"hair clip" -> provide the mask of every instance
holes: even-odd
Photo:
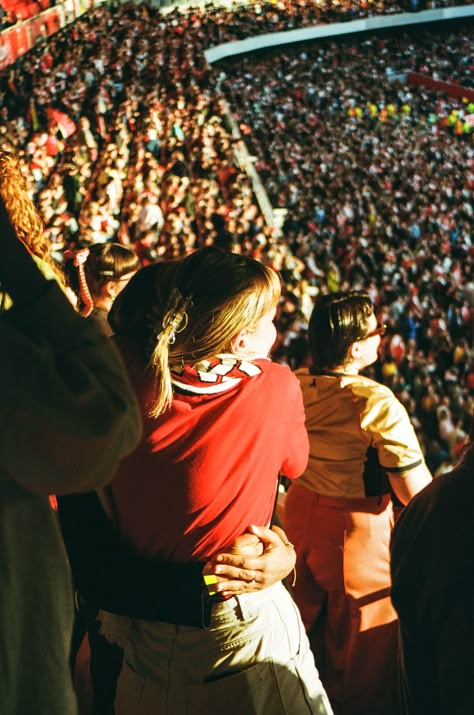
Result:
[[[178,288],[174,288],[171,294],[168,304],[172,306],[165,314],[161,322],[161,330],[154,333],[154,340],[158,341],[160,337],[167,333],[167,341],[169,345],[173,345],[176,341],[176,335],[184,331],[188,325],[189,319],[187,310],[193,304],[191,298],[183,298]],[[152,311],[150,318],[156,321],[158,317],[159,310],[155,307]]]
[[[186,311],[186,303],[183,307],[182,311],[178,311],[174,309],[166,314],[163,320],[162,325],[163,332],[167,330],[170,326],[172,329],[168,338],[168,343],[171,345],[175,343],[176,339],[176,334],[184,331],[188,324],[188,315]]]

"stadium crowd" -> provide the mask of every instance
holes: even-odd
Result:
[[[265,32],[283,28],[288,29],[315,24],[321,21],[346,21],[375,14],[386,14],[400,11],[401,5],[393,0],[379,0],[375,3],[363,2],[325,2],[320,5],[311,0],[301,0],[297,4],[284,0],[276,6],[265,4],[253,6],[254,12],[248,14],[245,3],[235,3],[227,17],[229,22],[227,27],[221,22],[222,14],[218,3],[207,2],[202,20],[203,27],[207,29],[219,25],[217,30],[218,42],[250,36],[263,27]],[[9,27],[33,15],[41,12],[52,4],[45,0],[36,3],[18,0],[13,11],[5,12],[1,21],[3,27]],[[448,3],[439,3],[440,6]]]
[[[469,31],[428,36],[370,39],[345,44],[332,42],[244,60],[212,70],[204,63],[203,48],[253,34],[336,20],[334,4],[287,3],[250,13],[245,9],[161,13],[144,5],[101,8],[90,13],[43,44],[3,74],[0,128],[2,149],[19,148],[33,178],[31,189],[41,210],[54,256],[61,261],[65,249],[115,239],[133,246],[143,263],[184,254],[194,247],[213,243],[256,256],[283,272],[288,294],[280,309],[280,341],[274,355],[295,367],[304,360],[306,322],[317,291],[368,286],[383,321],[390,325],[378,376],[394,388],[418,426],[432,470],[454,458],[467,429],[474,383],[471,343],[474,288],[472,269],[472,134],[467,119],[473,104],[405,84],[403,74],[408,69],[469,86],[472,69],[466,49],[473,38]],[[274,207],[288,211],[281,236],[265,225],[247,176],[234,164],[232,135],[221,96],[214,88],[219,78]],[[395,12],[400,8],[391,2],[375,5],[340,4],[345,19],[376,12]]]
[[[473,292],[472,205],[473,169],[472,127],[464,120],[473,111],[474,103],[451,98],[408,84],[404,78],[406,68],[446,72],[451,54],[460,58],[473,37],[469,32],[414,40],[409,36],[321,46],[250,58],[222,66],[221,86],[241,123],[241,127],[273,205],[288,210],[282,233],[303,268],[299,278],[307,278],[316,291],[369,287],[381,321],[389,326],[377,377],[391,386],[401,398],[424,437],[428,460],[433,470],[456,458],[465,436],[472,407],[473,366],[471,353]],[[473,72],[466,53],[461,66],[451,66],[448,76],[467,78]],[[301,282],[294,282],[296,296],[301,292]],[[288,343],[296,325],[291,321]]]
[[[139,262],[159,274],[170,266],[156,263],[163,259],[186,256],[186,265],[209,259],[248,265],[275,280],[274,273],[248,257],[279,271],[284,283],[276,318],[278,333],[272,358],[293,368],[309,365],[307,333],[315,296],[340,301],[338,290],[365,289],[370,295],[368,319],[349,330],[345,360],[321,363],[321,381],[362,370],[394,390],[387,415],[399,414],[396,397],[406,407],[405,434],[415,429],[406,454],[393,462],[393,493],[406,503],[395,487],[421,463],[425,477],[445,471],[461,457],[474,407],[474,400],[472,190],[474,184],[473,101],[466,97],[455,99],[408,82],[408,70],[468,87],[472,85],[472,29],[427,34],[422,38],[407,34],[296,46],[208,68],[202,51],[210,45],[252,34],[399,11],[397,3],[283,3],[258,7],[161,12],[146,5],[105,6],[91,12],[22,59],[1,77],[0,149],[20,153],[31,192],[46,224],[44,236],[37,218],[26,229],[9,215],[17,235],[46,270],[53,271],[66,292],[64,275],[51,261],[46,246],[67,271],[89,252],[87,268],[80,274],[76,308],[105,322],[109,309],[118,306],[115,325],[120,327],[120,309],[136,289],[123,293]],[[209,296],[211,284],[198,269],[194,279],[204,287],[185,295],[180,287],[176,305],[161,317],[151,336],[167,354],[186,328],[201,339],[195,295]],[[249,178],[235,161],[234,144],[238,141],[233,122],[238,124],[273,206],[285,216],[280,229],[266,225]],[[274,339],[273,310],[266,311],[264,344]],[[318,504],[326,497],[332,524],[335,495],[324,495],[324,485],[316,491]],[[384,549],[384,564],[389,567],[388,543],[393,521],[390,510]],[[371,599],[376,568],[363,567]],[[279,546],[292,554],[296,538],[289,534]],[[275,469],[271,468],[268,506],[273,505]],[[381,490],[372,494],[374,514],[380,514]],[[138,319],[147,322],[157,306],[145,306]],[[241,342],[256,333],[242,321]],[[202,625],[201,574],[199,566],[198,610]],[[244,258],[207,247],[214,245],[244,254]],[[378,595],[389,601],[389,579]],[[353,508],[359,514],[361,500],[355,490]],[[297,382],[289,372],[274,364],[273,368]],[[274,419],[262,397],[257,404]],[[386,624],[396,624],[392,606]],[[383,691],[389,680],[376,679]],[[81,283],[90,272],[87,292]],[[346,494],[339,505],[346,515]],[[389,642],[391,660],[397,646]],[[356,631],[367,635],[354,618]],[[163,310],[170,304],[165,291]],[[254,420],[258,433],[263,420]],[[365,442],[360,457],[365,465]],[[368,554],[364,535],[362,553]],[[232,295],[232,283],[223,279]]]

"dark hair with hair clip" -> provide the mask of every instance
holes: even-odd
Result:
[[[139,266],[139,259],[136,253],[132,249],[117,243],[109,243],[99,244],[90,245],[89,251],[89,255],[84,267],[87,283],[92,296],[98,295],[105,284],[109,281],[118,281],[124,276],[138,270]]]

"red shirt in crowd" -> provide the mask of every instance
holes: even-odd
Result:
[[[213,376],[206,377],[194,393],[176,387],[172,406],[156,420],[147,417],[151,395],[151,376],[145,374],[143,364],[126,345],[119,342],[132,383],[136,389],[144,417],[144,437],[138,448],[122,462],[111,487],[116,517],[121,533],[138,553],[148,556],[158,555],[177,562],[203,560],[222,549],[252,524],[267,525],[271,519],[276,492],[278,475],[281,470],[289,478],[299,477],[307,465],[308,443],[300,385],[289,368],[262,358],[246,364],[228,355],[223,361],[233,361],[241,366],[238,380],[230,379],[230,387],[212,384]]]

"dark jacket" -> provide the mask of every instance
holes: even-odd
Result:
[[[40,291],[31,303],[22,303],[9,276],[8,291],[14,298],[14,307],[0,317],[0,424],[0,712],[4,715],[36,713],[43,715],[72,715],[76,709],[68,662],[72,625],[71,579],[55,513],[50,508],[48,494],[70,493],[102,486],[110,479],[120,458],[134,447],[140,435],[141,423],[134,398],[115,348],[90,323],[75,313],[55,282],[39,283]]]
[[[471,444],[460,465],[451,472],[436,479],[416,496],[403,511],[393,531],[391,551],[393,588],[392,600],[400,618],[401,652],[401,684],[405,714],[410,715],[466,715],[474,711],[474,445]]]

